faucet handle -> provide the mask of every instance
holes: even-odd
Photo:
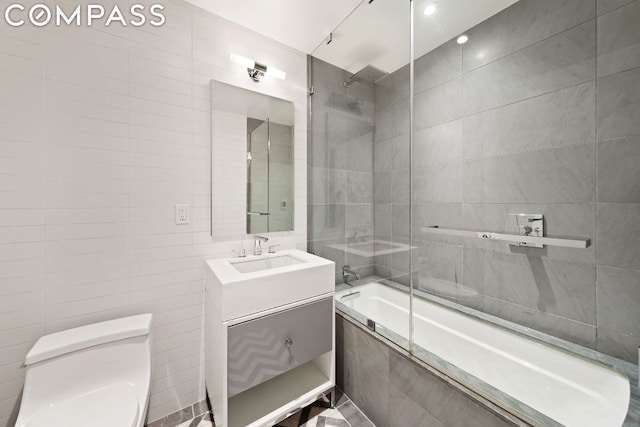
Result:
[[[268,251],[268,253],[272,253],[271,254],[275,253],[275,248],[280,246],[282,245],[270,245]]]
[[[231,252],[236,252],[238,253],[238,257],[246,257],[246,251],[243,247],[242,249],[236,249]]]

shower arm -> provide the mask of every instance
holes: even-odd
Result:
[[[587,238],[569,238],[541,237],[526,235],[507,234],[503,233],[479,231],[474,231],[440,228],[437,226],[425,226],[420,229],[425,233],[472,238],[476,238],[507,242],[515,244],[519,243],[534,244],[581,249],[589,247],[591,243],[591,239]]]

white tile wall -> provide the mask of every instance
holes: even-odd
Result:
[[[150,422],[204,397],[202,332],[203,326],[203,258],[227,255],[241,245],[242,233],[210,237],[211,226],[209,81],[215,79],[295,102],[295,231],[270,235],[284,247],[306,248],[306,55],[178,0],[165,0],[167,22],[164,27],[111,28],[11,28],[0,20],[0,426],[13,426],[25,371],[18,368],[30,346],[43,334],[115,317],[145,312],[154,312],[153,382],[149,418]],[[228,62],[232,51],[287,71],[286,81],[266,80],[258,85],[249,80],[244,68]],[[191,224],[177,227],[174,222],[174,204],[191,204]],[[0,0],[2,11],[11,2]]]

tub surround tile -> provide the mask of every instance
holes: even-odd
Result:
[[[640,66],[640,29],[638,23],[640,19],[640,2],[636,1],[617,9],[598,18],[598,76],[601,77]]]
[[[636,135],[618,139],[603,141],[598,144],[598,163],[597,167],[598,179],[598,203],[640,203],[640,156],[640,135]]]
[[[409,141],[409,135],[405,134],[394,138],[391,141],[393,145],[392,152],[392,170],[408,170],[411,166],[410,160],[411,160],[409,149],[410,148]]]
[[[462,426],[469,425],[473,419],[473,425],[491,427],[506,426],[510,424],[494,415],[444,381],[418,366],[396,352],[391,352],[390,357],[390,371],[391,385],[418,405],[445,426]]]
[[[391,110],[391,136],[396,137],[409,134],[410,130],[409,121],[410,114],[409,113],[409,100],[405,99],[396,103],[392,105]],[[408,77],[406,81],[408,82]]]
[[[389,139],[393,137],[392,126],[392,116],[391,107],[387,107],[385,108],[380,108],[376,109],[375,114],[375,120],[374,141],[377,142],[384,141]]]
[[[386,397],[388,393],[388,348],[372,338],[357,332],[355,326],[343,320],[341,323],[336,325],[344,328],[342,340],[336,346],[342,345],[343,350],[341,362],[344,364],[342,380],[342,388],[358,407],[367,413],[376,426],[387,426],[388,409]]]
[[[640,134],[640,68],[633,69],[598,79],[597,98],[598,102],[597,113],[598,140],[603,140],[631,135]]]
[[[418,204],[435,203],[460,203],[463,199],[463,180],[466,174],[464,168],[463,161],[443,164],[434,165],[413,171],[413,202]]]
[[[392,86],[392,91],[390,95],[390,104],[392,105],[405,100],[409,98],[410,94],[410,88],[408,83],[410,78],[410,68],[408,64],[410,58],[406,57],[407,64],[394,72],[394,73],[388,76]],[[410,24],[407,20],[406,25],[409,26]]]
[[[308,206],[308,222],[311,235],[317,240],[322,240],[336,238],[342,238],[345,236],[346,218],[346,206],[343,204],[314,204]]]
[[[392,204],[407,204],[410,202],[409,197],[409,174],[410,176],[409,170],[397,170],[392,172],[392,191]]]
[[[392,241],[399,243],[408,243],[410,237],[409,222],[409,205],[401,204],[394,204],[392,207]]]
[[[346,198],[346,171],[311,167],[309,173],[309,187],[312,195],[310,199],[310,203],[332,203],[336,204],[345,202]]]
[[[602,266],[618,267],[636,270],[640,270],[640,224],[638,220],[640,216],[640,204],[599,204],[597,220],[598,242],[598,264]]]
[[[314,134],[318,132],[334,135],[339,135],[345,137],[347,141],[352,141],[363,135],[370,134],[374,131],[373,124],[373,111],[369,112],[369,108],[363,108],[363,110],[355,114],[348,112],[341,111],[340,107],[349,100],[346,94],[336,93],[331,93],[327,96],[323,97],[321,93],[315,94],[312,100],[318,101],[313,104],[317,107],[314,110],[316,117],[311,124],[311,130]],[[333,100],[335,100],[339,105],[334,105]]]
[[[429,286],[430,279],[435,279],[449,283],[453,294],[450,296],[455,296],[458,284],[462,284],[463,280],[462,271],[463,248],[460,246],[455,246],[437,243],[431,243],[427,242],[423,243],[414,241],[414,245],[419,246],[418,254],[416,262],[419,275],[417,284],[421,289],[426,290],[424,286]],[[442,286],[445,284],[441,282],[437,286]],[[438,294],[438,288],[433,293]]]
[[[598,271],[598,317],[599,325],[606,330],[631,336],[636,336],[636,344],[640,339],[640,332],[637,327],[640,323],[640,311],[637,304],[640,300],[640,271],[635,271],[624,269],[599,266]],[[631,360],[637,362],[637,355]]]
[[[462,74],[462,46],[458,44],[455,40],[451,40],[428,53],[416,59],[414,63],[414,93],[418,94],[446,82]],[[417,41],[418,46],[421,41]]]
[[[367,172],[347,171],[347,188],[346,203],[373,203],[373,173]]]
[[[629,362],[633,364],[637,364],[638,356],[638,348],[640,348],[640,337],[636,335],[628,335],[615,330],[608,330],[603,328],[598,330],[597,345],[597,350],[607,354],[614,354],[621,359]],[[640,414],[640,404],[638,404],[639,412]],[[630,424],[635,427],[638,424]]]
[[[351,397],[354,403],[365,413],[375,426],[380,427],[390,427],[388,419],[388,392],[389,382],[376,372],[369,372],[363,369],[357,370],[356,388],[355,393]]]
[[[569,203],[590,203],[595,201],[595,143],[529,152],[494,158],[468,160],[464,162],[464,203]]]
[[[538,0],[534,1],[520,1],[468,31],[471,36],[469,41],[464,45],[464,71],[468,72],[482,66],[534,44],[591,19],[595,16],[595,0],[572,0],[559,2],[552,0]],[[605,0],[610,2],[623,0]]]
[[[413,226],[413,232],[415,237],[421,241],[428,242],[434,242],[458,245],[462,244],[463,239],[459,237],[453,236],[439,235],[427,233],[422,231],[422,227],[431,226],[438,226],[442,228],[460,229],[463,225],[463,211],[462,204],[458,203],[429,203],[421,204],[413,203],[413,210],[414,217]]]
[[[324,168],[331,169],[346,169],[347,159],[346,152],[347,144],[347,140],[346,136],[324,131],[309,132],[308,155],[308,167]]]
[[[462,104],[456,100],[462,99],[463,87],[462,82],[462,78],[455,78],[431,89],[425,91],[416,95],[414,99],[414,130],[420,130],[432,126],[458,119],[462,116]]]
[[[391,203],[392,199],[392,172],[381,172],[379,173],[375,173],[374,178],[374,200],[376,204]]]
[[[389,203],[385,204],[375,204],[374,213],[374,228],[376,235],[376,239],[387,240],[390,238],[392,231],[392,204]]]
[[[392,94],[395,98],[394,92],[393,81],[393,77],[395,73],[393,73],[384,78],[375,84],[374,95],[374,101],[376,112],[381,111],[389,107],[392,103]]]
[[[347,161],[346,168],[350,171],[368,172],[373,174],[374,160],[374,153],[373,138],[372,134],[369,133],[355,138],[347,143]]]
[[[373,235],[374,213],[373,204],[364,203],[366,204],[346,204],[346,236],[351,236],[355,237],[360,236],[369,236]]]
[[[390,425],[395,426],[428,427],[444,427],[444,424],[411,399],[405,395],[392,384],[389,388],[389,415]]]
[[[392,138],[381,142],[377,142],[374,147],[374,170],[376,173],[385,172],[390,172],[393,168],[393,156],[396,148]]]
[[[526,257],[469,248],[464,248],[463,272],[465,285],[477,290],[480,294],[531,308],[536,310],[593,325],[596,321],[596,295],[595,291],[596,269],[593,265],[559,261],[536,257]]]
[[[618,8],[634,2],[638,0],[597,0],[597,10],[598,16],[612,11]]]
[[[594,142],[596,140],[594,119],[595,111],[595,82],[592,81],[512,104],[465,117],[462,124],[464,147],[463,153],[467,159],[481,156],[499,156]]]
[[[348,351],[353,352],[356,359],[356,363],[358,367],[362,367],[362,373],[365,374],[372,372],[378,373],[383,380],[388,380],[389,348],[371,337],[363,334],[358,333],[357,328],[349,322],[344,320],[340,323],[343,328],[344,339],[348,346],[344,347]]]
[[[476,113],[561,89],[595,79],[595,21],[590,21],[513,54],[470,72],[464,75],[464,115]]]
[[[453,162],[461,159],[463,150],[463,120],[455,120],[443,124],[434,126],[418,131],[414,133],[414,142],[412,164],[413,168],[417,170],[423,169],[423,167],[429,165]]]

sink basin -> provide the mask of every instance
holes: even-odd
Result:
[[[289,266],[299,264],[304,262],[292,256],[285,254],[281,255],[265,258],[251,259],[231,262],[231,264],[239,273],[247,273]]]
[[[221,317],[221,321],[227,321],[333,292],[335,288],[335,266],[333,262],[297,249],[293,249],[265,255],[208,260],[206,270],[206,294]]]

